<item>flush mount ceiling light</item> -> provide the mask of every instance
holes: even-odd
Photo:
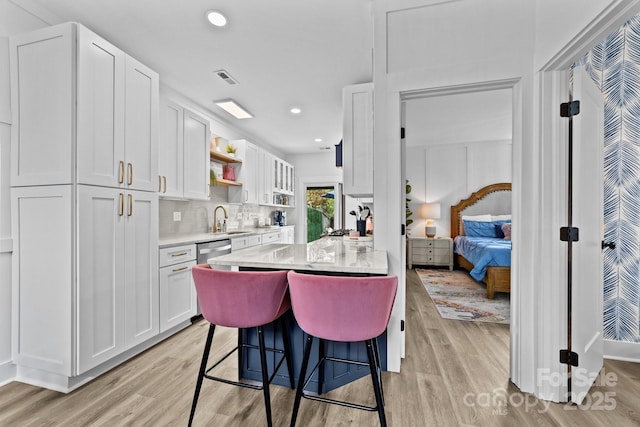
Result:
[[[223,99],[225,100],[214,101],[214,103],[238,119],[244,119],[253,117],[254,116],[232,99]]]
[[[290,109],[290,113],[296,115],[300,114],[302,112],[301,108],[297,107],[293,107]]]
[[[322,138],[315,138],[315,140],[313,141],[318,142],[322,142]]]
[[[213,25],[218,27],[222,27],[226,25],[227,23],[227,19],[221,12],[214,10],[210,10],[206,12],[206,16],[209,22]]]

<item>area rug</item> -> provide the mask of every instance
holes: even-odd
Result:
[[[508,324],[510,320],[510,304],[509,293],[495,293],[495,299],[491,300],[486,297],[486,288],[484,284],[477,282],[464,271],[454,271],[431,269],[415,269],[424,286],[443,318],[468,321],[476,321]]]

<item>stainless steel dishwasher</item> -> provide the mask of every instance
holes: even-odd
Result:
[[[223,240],[219,240],[197,244],[197,264],[206,264],[208,259],[217,257],[226,254],[231,253],[231,239],[225,239]],[[220,266],[215,268],[217,269],[226,270],[231,269],[223,266]]]
[[[231,253],[231,240],[228,239],[199,243],[197,245],[197,264],[206,264],[208,259],[217,257],[226,254]],[[230,270],[232,267],[224,266],[216,266],[215,269],[224,270]],[[198,300],[197,305],[197,315],[201,315],[201,308]]]

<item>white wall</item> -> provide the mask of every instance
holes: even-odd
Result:
[[[512,152],[511,141],[485,141],[479,142],[448,144],[439,144],[420,147],[407,147],[406,177],[412,186],[412,192],[407,196],[412,200],[409,204],[414,222],[408,228],[409,236],[424,236],[425,219],[420,218],[420,208],[423,203],[441,203],[441,218],[434,221],[438,236],[450,236],[450,207],[486,185],[502,182],[512,182]]]

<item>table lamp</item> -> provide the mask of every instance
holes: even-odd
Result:
[[[441,207],[439,203],[424,203],[421,208],[421,217],[426,220],[425,233],[427,237],[435,237],[436,233],[436,227],[434,223],[434,219],[440,219],[441,213]]]

